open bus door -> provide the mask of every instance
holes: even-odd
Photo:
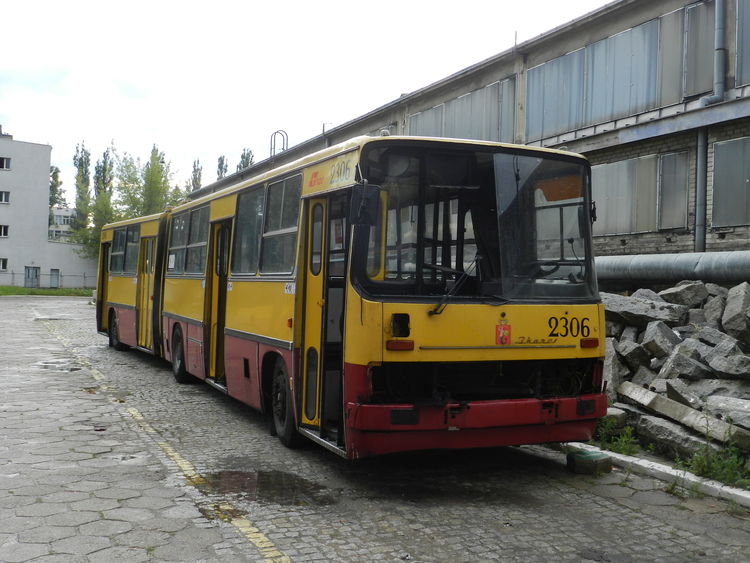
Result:
[[[111,242],[108,242],[101,245],[100,254],[99,259],[100,259],[97,289],[96,292],[96,312],[97,328],[99,332],[108,332],[108,319],[106,306],[108,298],[108,293],[110,277],[109,266]]]
[[[207,291],[206,324],[210,333],[208,340],[209,344],[207,363],[207,374],[209,381],[224,387],[226,386],[226,380],[224,358],[224,332],[225,328],[229,253],[232,220],[226,220],[211,224],[211,247],[209,255],[209,275],[207,276],[210,286]]]
[[[137,276],[137,309],[136,313],[137,333],[137,346],[153,351],[153,301],[156,239],[153,237],[141,238]]]
[[[303,348],[302,355],[302,401],[301,418],[302,426],[317,430],[320,437],[338,445],[343,444],[341,391],[343,362],[342,348],[343,336],[344,277],[346,249],[346,222],[343,214],[345,207],[343,198],[310,199],[306,208],[307,220],[307,255],[305,263]]]

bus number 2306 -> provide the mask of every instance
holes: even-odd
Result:
[[[586,317],[582,318],[562,316],[558,317],[548,317],[548,325],[550,329],[548,336],[553,337],[582,337],[587,338],[590,334],[590,327],[589,325],[590,319]]]

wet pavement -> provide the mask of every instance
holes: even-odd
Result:
[[[268,434],[266,421],[248,408],[205,385],[177,385],[166,364],[141,352],[115,352],[94,329],[94,309],[86,298],[0,297],[0,335],[3,345],[0,380],[0,562],[177,561],[750,561],[750,518],[744,508],[693,492],[679,490],[671,483],[619,470],[600,476],[580,476],[566,472],[564,455],[538,447],[411,454],[349,462],[311,444],[292,452]]]

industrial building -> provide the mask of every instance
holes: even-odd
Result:
[[[750,249],[750,0],[619,0],[385,105],[201,190],[214,190],[236,180],[238,176],[254,174],[354,136],[364,134],[429,135],[510,142],[570,150],[587,155],[593,167],[593,189],[598,215],[594,228],[596,253],[600,256],[731,251]]]
[[[0,128],[0,285],[7,285],[31,287],[94,287],[96,280],[96,261],[82,258],[76,252],[81,246],[49,239],[50,234],[65,229],[50,229],[50,217],[49,196],[51,146],[15,140],[12,135],[3,133]],[[69,215],[70,211],[56,210],[60,222],[64,223],[63,215]]]

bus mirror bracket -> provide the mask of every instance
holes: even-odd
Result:
[[[379,201],[380,201],[379,195],[380,187],[378,186],[369,184],[366,182],[354,185],[352,195],[350,211],[350,220],[353,225],[358,225],[373,226],[377,224],[378,220]]]

